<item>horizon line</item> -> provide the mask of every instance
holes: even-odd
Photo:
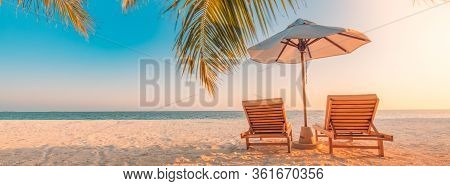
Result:
[[[59,113],[68,112],[76,113],[87,112],[99,112],[97,113],[106,112],[245,112],[242,110],[149,110],[141,111],[143,110],[127,111],[111,111],[103,110],[105,111],[97,110],[95,111],[0,111],[0,113],[46,113],[51,112],[56,113],[61,112]],[[380,109],[377,111],[450,111],[450,109]],[[311,109],[307,111],[326,111],[323,109]],[[285,110],[290,112],[295,111],[301,112],[304,110]]]

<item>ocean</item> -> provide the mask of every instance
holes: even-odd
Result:
[[[148,112],[0,112],[0,120],[174,120],[197,119],[245,119],[245,114],[241,111],[152,111]],[[377,112],[376,119],[412,119],[416,118],[425,119],[437,119],[439,118],[446,119],[450,118],[450,110],[382,110]],[[324,111],[308,111],[308,118],[315,122],[323,120],[324,115]],[[287,111],[287,115],[288,119],[300,120],[303,116],[302,111]]]

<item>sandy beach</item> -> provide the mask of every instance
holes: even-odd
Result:
[[[378,158],[376,150],[344,149],[336,149],[333,156],[328,154],[326,143],[323,139],[315,150],[301,150],[295,149],[290,154],[286,152],[286,147],[256,147],[246,151],[244,140],[241,140],[239,134],[247,129],[246,121],[241,119],[220,120],[206,119],[198,120],[162,120],[140,121],[51,121],[0,121],[0,165],[7,165],[450,165],[450,119],[383,119],[376,122],[380,131],[394,135],[394,142],[385,142],[385,158]],[[296,131],[293,139],[299,139]],[[351,143],[344,141],[340,143]]]

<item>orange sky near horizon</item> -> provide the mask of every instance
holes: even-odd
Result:
[[[375,93],[381,98],[380,109],[450,109],[450,51],[450,23],[447,18],[450,18],[450,3],[434,8],[437,4],[413,3],[409,1],[395,1],[357,2],[348,0],[341,1],[341,5],[332,7],[334,12],[339,12],[345,9],[356,10],[350,13],[338,13],[331,21],[328,16],[318,15],[317,11],[325,7],[322,3],[308,2],[308,7],[304,9],[300,16],[320,24],[353,28],[366,33],[372,41],[349,55],[333,57],[312,61],[308,73],[307,95],[311,104],[310,109],[324,109],[327,95],[338,94],[358,94]],[[279,90],[284,89],[289,90],[289,83],[282,83],[293,81],[288,78],[276,78],[280,65],[275,64],[276,67],[269,67],[273,77],[272,93],[269,97],[266,90],[262,91],[267,95],[258,95],[254,93],[249,93],[249,99],[281,96]],[[301,108],[301,100],[299,96],[293,100],[288,96],[286,101],[292,103],[288,107],[292,109]],[[235,98],[235,105],[239,105],[239,98]],[[283,27],[276,29],[275,33],[285,28]],[[300,66],[290,66],[289,68],[300,68]],[[238,77],[236,83],[243,77]],[[348,7],[350,4],[353,8]]]

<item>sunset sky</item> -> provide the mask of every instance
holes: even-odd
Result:
[[[264,65],[249,61],[243,63],[243,66],[231,74],[223,75],[218,89],[217,104],[210,106],[200,103],[203,92],[195,79],[180,81],[182,85],[189,81],[196,85],[191,96],[188,87],[175,88],[180,75],[176,69],[172,47],[176,36],[175,17],[171,15],[161,15],[164,8],[159,1],[151,0],[148,4],[126,14],[122,13],[119,1],[89,1],[88,10],[95,21],[95,33],[87,40],[70,28],[56,22],[49,22],[43,17],[39,18],[32,14],[26,14],[5,1],[0,9],[0,111],[123,111],[146,110],[240,110],[242,99],[276,97],[284,97],[290,109],[297,109],[301,107],[300,91],[295,86],[300,66],[275,64]],[[282,31],[286,26],[300,17],[323,25],[351,28],[364,33],[373,41],[348,55],[312,61],[309,69],[307,90],[311,109],[324,109],[327,94],[345,94],[376,93],[381,99],[381,109],[450,109],[450,2],[443,5],[438,1],[434,4],[404,0],[392,0],[371,1],[349,0],[332,1],[320,0],[306,0],[306,6],[302,5],[298,14],[280,15],[277,24],[273,25],[269,35]],[[139,59],[150,58],[160,61],[159,85],[160,103],[152,107],[140,107],[139,102]],[[178,104],[193,99],[193,105],[185,104]],[[260,41],[269,36],[260,35]],[[165,69],[164,64],[170,64],[169,68]],[[156,94],[149,92],[150,98]],[[258,84],[264,85],[258,88]]]

